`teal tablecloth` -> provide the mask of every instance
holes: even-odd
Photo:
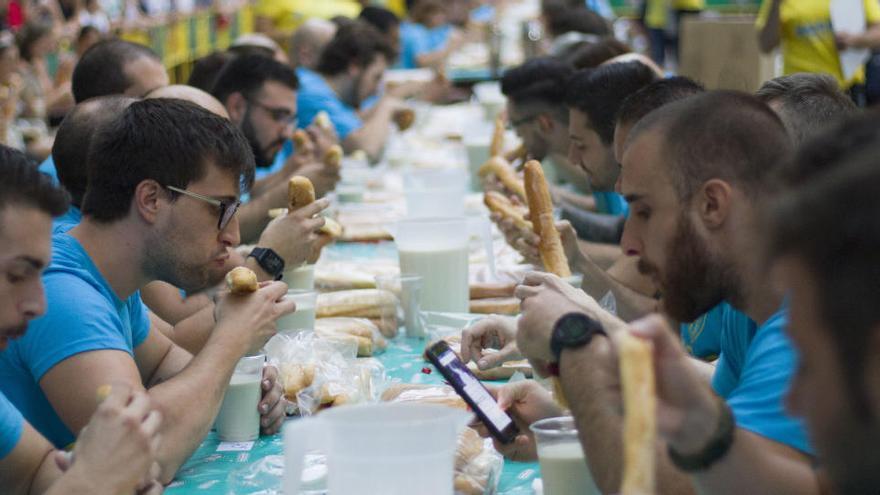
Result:
[[[165,492],[170,495],[187,494],[209,495],[246,494],[272,494],[279,493],[282,456],[282,435],[261,438],[249,452],[217,452],[219,441],[212,432],[196,452],[180,470],[175,480]],[[425,340],[401,337],[392,342],[387,351],[377,357],[385,366],[388,379],[411,383],[442,383],[442,378],[434,371],[428,375],[421,370],[427,366],[421,356]],[[505,495],[532,495],[532,482],[539,474],[537,463],[518,463],[506,460],[499,486],[499,493]]]

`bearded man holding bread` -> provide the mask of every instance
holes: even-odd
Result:
[[[150,321],[138,291],[156,279],[192,292],[219,283],[225,277],[230,249],[239,243],[237,211],[241,189],[247,190],[253,179],[253,157],[245,137],[227,120],[186,101],[157,99],[132,102],[118,117],[98,131],[91,144],[89,182],[82,206],[83,220],[77,227],[53,237],[53,260],[43,277],[49,308],[46,315],[33,321],[30,332],[0,355],[0,389],[38,431],[57,447],[69,445],[97,407],[93,401],[83,401],[111,376],[125,386],[145,391],[164,417],[160,433],[166,440],[156,452],[161,482],[167,483],[209,432],[238,359],[258,349],[275,333],[275,319],[294,310],[294,303],[283,299],[288,287],[280,282],[263,283],[251,294],[221,294],[210,316],[215,322],[206,343],[196,357],[175,344]],[[262,397],[259,407],[263,434],[278,432],[286,411],[275,369],[268,366],[263,372]]]
[[[724,300],[760,324],[753,335],[743,335],[733,327],[722,329],[721,357],[715,370],[693,359],[689,362],[700,378],[695,386],[712,388],[712,406],[719,414],[687,429],[689,435],[668,435],[656,445],[658,494],[819,493],[811,449],[803,424],[786,413],[782,402],[795,367],[795,353],[782,331],[788,316],[782,297],[767,281],[750,249],[761,237],[757,203],[772,191],[771,179],[774,169],[788,158],[792,147],[781,121],[767,106],[749,95],[731,92],[712,92],[663,106],[640,121],[631,132],[624,151],[621,188],[632,210],[624,231],[622,246],[640,257],[640,270],[655,279],[662,292],[666,312],[679,321],[691,321]],[[524,312],[518,321],[493,319],[470,328],[471,357],[481,358],[483,335],[501,336],[501,342],[515,337],[518,349],[540,376],[556,375],[561,384],[559,391],[571,408],[594,480],[603,492],[614,493],[620,489],[623,460],[617,350],[610,336],[625,329],[627,324],[600,308],[596,301],[550,274],[531,274],[517,290]],[[562,412],[548,393],[534,382],[521,382],[498,390],[499,401],[522,426]],[[535,442],[525,433],[510,446],[498,446],[510,456],[533,458]],[[679,431],[681,416],[663,413],[664,402],[659,403],[661,431]]]

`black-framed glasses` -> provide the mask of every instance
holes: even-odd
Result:
[[[274,121],[288,125],[296,126],[297,121],[297,117],[296,113],[291,113],[289,109],[285,108],[273,107],[264,104],[253,99],[247,98],[246,101],[253,105],[266,111]]]
[[[163,186],[168,190],[191,197],[218,207],[220,211],[218,223],[218,229],[222,231],[229,223],[242,203],[238,200],[220,200],[172,186]]]
[[[508,120],[508,129],[514,129],[518,127],[533,121],[539,117],[539,114],[535,114],[533,115],[524,117],[520,119],[516,120]]]

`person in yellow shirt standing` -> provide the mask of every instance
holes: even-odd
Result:
[[[667,46],[672,48],[677,60],[679,52],[679,37],[681,22],[686,15],[698,15],[705,7],[705,0],[645,0],[643,6],[642,21],[648,33],[651,43],[651,58],[662,67],[665,62]]]
[[[282,46],[288,46],[290,36],[304,21],[310,18],[318,18],[329,19],[338,15],[354,18],[358,15],[362,6],[354,0],[324,0],[320,1],[308,0],[257,0],[255,9],[256,21],[256,30],[271,37]]]
[[[756,24],[759,31],[759,45],[762,51],[769,52],[781,45],[785,75],[801,72],[827,73],[836,78],[842,89],[848,90],[858,104],[864,102],[864,71],[860,70],[849,80],[844,79],[838,50],[850,47],[856,48],[880,45],[880,2],[876,0],[863,0],[868,30],[861,34],[842,34],[835,36],[831,21],[830,8],[831,0],[763,0]]]

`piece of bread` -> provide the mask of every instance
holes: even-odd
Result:
[[[393,118],[400,131],[404,131],[411,127],[415,120],[415,113],[412,109],[408,108],[404,108],[399,110],[394,113]]]
[[[281,363],[279,371],[281,381],[284,391],[285,398],[296,403],[298,393],[312,384],[315,378],[316,368],[313,364],[285,363]]]
[[[494,126],[493,135],[490,144],[490,157],[494,157],[503,155],[504,147],[505,121],[503,115],[498,115],[494,121]]]
[[[524,144],[522,144],[515,149],[505,155],[505,158],[507,161],[512,163],[518,160],[525,161],[528,157],[528,152]]]
[[[332,340],[338,340],[356,343],[358,351],[358,357],[371,357],[374,353],[383,350],[387,347],[387,342],[381,335],[377,327],[367,319],[344,317],[318,318],[315,323],[315,332],[319,337]]]
[[[469,296],[471,300],[492,298],[505,297],[513,297],[515,291],[516,285],[515,283],[471,283],[469,287]]]
[[[330,130],[332,127],[332,123],[326,111],[322,110],[317,113],[312,123],[316,124],[320,128],[326,130]]]
[[[315,190],[311,180],[303,176],[294,176],[289,180],[288,187],[288,200],[289,198],[288,209],[291,212],[315,202]]]
[[[469,309],[470,313],[479,314],[490,314],[515,315],[520,313],[520,305],[521,301],[515,297],[492,297],[494,298],[474,299],[470,300]]]
[[[468,410],[468,406],[454,390],[451,386],[445,385],[403,384],[395,384],[388,387],[382,394],[380,398],[381,402],[391,402],[404,403],[408,402],[443,405],[463,410]]]
[[[245,294],[257,291],[259,286],[256,274],[247,267],[239,266],[228,272],[226,276],[226,284],[231,293],[236,294]]]
[[[525,219],[523,213],[516,208],[506,196],[496,191],[487,191],[484,195],[484,203],[491,212],[499,214],[504,218],[512,220],[515,226],[520,229],[533,230],[533,223]]]
[[[534,232],[539,236],[539,252],[546,271],[563,278],[572,275],[568,263],[561,241],[560,235],[555,226],[553,214],[553,205],[545,177],[540,163],[535,160],[531,160],[525,164],[525,190]]]
[[[490,174],[494,174],[504,187],[524,201],[526,198],[524,185],[517,177],[514,171],[508,162],[503,158],[499,156],[494,156],[482,165],[478,171],[479,177],[485,177]]]
[[[316,312],[318,318],[342,316],[369,318],[379,318],[396,314],[397,299],[392,292],[378,289],[362,289],[318,294]]]
[[[299,150],[303,150],[309,143],[310,139],[308,135],[304,130],[298,129],[293,134],[292,139],[295,149]]]
[[[624,464],[621,491],[621,495],[650,495],[655,493],[655,458],[657,431],[656,412],[657,403],[653,359],[653,348],[648,341],[634,336],[626,331],[616,333],[615,338],[619,352],[619,361],[624,410],[623,438],[624,442]]]
[[[319,233],[324,234],[335,239],[343,235],[343,228],[337,221],[329,217],[325,217],[325,225],[320,228]],[[268,211],[268,216],[273,219],[282,215],[289,210],[287,208],[273,208]]]
[[[329,168],[335,169],[339,169],[341,165],[341,161],[343,156],[343,149],[338,145],[331,145],[325,152],[322,162]]]

